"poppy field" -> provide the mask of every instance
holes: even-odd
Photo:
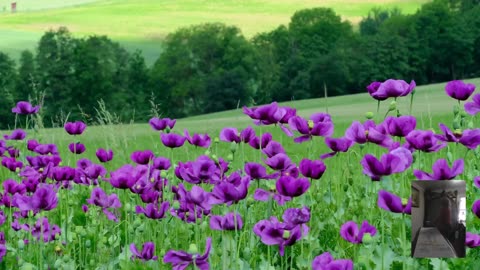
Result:
[[[0,269],[477,269],[480,258],[480,120],[480,93],[474,83],[457,81],[435,86],[431,91],[412,82],[391,79],[384,82],[374,82],[367,87],[365,95],[337,99],[328,99],[330,103],[306,109],[301,106],[307,103],[268,104],[225,113],[186,119],[170,119],[167,115],[152,117],[147,125],[112,125],[107,111],[95,125],[75,119],[67,120],[61,129],[41,129],[41,106],[23,101],[11,110],[17,126],[0,140],[2,186],[0,190]],[[411,208],[410,185],[413,180],[448,181],[454,179],[466,180],[467,214],[466,258],[411,258]],[[369,109],[362,114],[356,112],[362,99]]]

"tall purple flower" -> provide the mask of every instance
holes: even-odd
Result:
[[[374,98],[378,100],[384,100],[388,98],[392,97],[396,98],[397,97],[405,96],[411,93],[416,86],[416,82],[412,80],[409,84],[402,80],[390,79],[382,83],[375,82],[371,84],[367,87],[369,94]]]
[[[469,114],[471,115],[475,115],[480,112],[480,94],[476,94],[475,96],[474,94],[473,101],[471,102],[466,102],[464,106],[465,111]]]
[[[335,155],[339,152],[347,152],[350,147],[355,143],[351,140],[347,138],[341,137],[343,138],[335,138],[327,137],[326,139],[325,137],[325,142],[327,145],[333,152],[321,155],[320,158],[323,159],[331,157]]]
[[[323,161],[321,160],[314,160],[304,159],[300,161],[299,165],[300,171],[302,175],[311,179],[320,179],[324,173],[326,169],[326,167]]]
[[[130,250],[132,253],[132,259],[136,259],[134,258],[140,259],[143,261],[155,260],[154,261],[158,260],[158,257],[153,255],[155,250],[155,246],[153,242],[147,242],[143,244],[141,252],[138,251],[135,244],[133,242],[130,246]]]
[[[208,134],[201,135],[196,133],[192,136],[190,136],[190,135],[186,129],[184,131],[184,135],[187,141],[192,145],[194,145],[200,147],[207,148],[209,147],[211,143],[211,139]]]
[[[38,219],[36,223],[32,226],[31,231],[32,236],[36,238],[38,242],[42,237],[43,242],[47,243],[48,242],[54,241],[57,235],[61,234],[61,230],[58,225],[50,225],[47,217],[43,217],[39,219]]]
[[[411,214],[411,208],[412,202],[410,197],[406,204],[403,204],[401,198],[385,190],[380,190],[378,193],[378,200],[377,202],[379,207],[390,212],[396,213],[400,213]]]
[[[219,139],[222,141],[229,142],[233,142],[240,143],[241,141],[240,135],[237,129],[236,128],[232,128],[226,127],[227,128],[222,129],[220,133]]]
[[[154,117],[149,120],[149,123],[153,130],[161,131],[164,130],[168,127],[169,129],[173,129],[174,125],[175,125],[176,121],[175,119],[165,118],[161,119],[156,117]]]
[[[277,123],[284,117],[288,110],[282,108],[278,106],[277,102],[273,102],[273,103],[265,105],[258,107],[249,108],[244,105],[243,110],[244,114],[248,115],[251,119],[256,120],[253,122],[257,125],[269,125]]]
[[[110,148],[110,150],[106,150],[102,148],[100,148],[96,151],[96,155],[100,162],[104,163],[112,160],[113,158],[113,152]]]
[[[314,258],[312,262],[312,270],[353,270],[353,262],[350,260],[344,259],[334,260],[332,256],[329,252],[326,252]]]
[[[76,121],[74,122],[67,122],[64,127],[67,133],[71,135],[81,135],[84,131],[86,129],[86,125],[84,122],[80,121]]]
[[[244,167],[245,173],[253,179],[273,179],[277,177],[278,173],[271,174],[267,174],[266,169],[265,167],[258,163],[251,162],[247,162]]]
[[[282,176],[277,180],[276,184],[276,188],[279,194],[284,196],[295,197],[301,196],[303,194],[307,191],[310,186],[310,181],[306,178],[299,178],[297,179],[293,177],[289,176]]]
[[[268,157],[270,158],[278,154],[286,154],[286,153],[282,145],[279,143],[275,141],[270,141],[266,146],[266,147],[262,149],[262,153],[263,153]]]
[[[466,238],[465,245],[469,247],[470,248],[475,248],[480,246],[480,235],[471,233],[470,232],[466,232]]]
[[[206,242],[206,248],[205,253],[201,255],[197,253],[193,254],[188,253],[184,251],[180,251],[170,250],[166,253],[163,259],[163,263],[171,263],[173,268],[173,269],[180,270],[186,269],[189,265],[195,266],[202,270],[207,270],[211,268],[208,262],[208,259],[211,248],[211,238],[209,237]]]
[[[298,116],[291,117],[288,123],[290,128],[295,131],[297,131],[302,135],[294,139],[294,142],[301,143],[312,139],[313,136],[322,136],[327,137],[333,135],[334,126],[331,120],[329,115],[325,116],[322,118],[320,114],[315,114],[310,117],[310,121]],[[292,134],[286,134],[289,135],[294,135]]]
[[[445,147],[447,145],[436,138],[431,130],[414,130],[409,133],[406,137],[408,144],[413,148],[420,151],[427,152],[436,152]]]
[[[153,161],[153,168],[157,169],[158,170],[167,170],[171,167],[171,163],[169,159],[164,157],[155,157]]]
[[[365,233],[369,233],[372,237],[373,236],[375,235],[377,231],[375,227],[369,224],[368,221],[364,220],[360,228],[359,227],[354,221],[349,221],[345,223],[341,226],[340,233],[340,234],[345,240],[355,244],[358,244],[363,243],[363,237]]]
[[[478,200],[474,202],[472,206],[472,211],[479,219],[480,217],[480,200]]]
[[[149,163],[154,157],[154,155],[152,151],[150,150],[145,150],[143,151],[134,151],[131,155],[131,160],[140,165],[145,165]]]
[[[475,85],[473,84],[467,84],[462,81],[458,80],[454,80],[447,83],[445,87],[446,94],[453,98],[462,101],[466,101],[475,90]]]
[[[212,194],[212,198],[211,200],[213,204],[218,204],[225,203],[230,206],[232,203],[236,203],[246,198],[248,192],[248,188],[250,184],[250,177],[243,177],[238,185],[233,184],[226,181],[223,181],[217,184],[213,189]]]
[[[270,220],[262,220],[255,224],[253,230],[254,233],[259,236],[262,242],[267,245],[278,245],[280,255],[283,256],[284,252],[286,246],[290,246],[294,244],[308,234],[308,226],[304,224],[295,226],[293,228],[287,224],[279,222],[276,217],[270,217]]]
[[[259,188],[255,190],[253,198],[258,201],[268,201],[271,199],[275,200],[279,205],[283,206],[287,201],[291,201],[293,199],[290,197],[281,195],[276,192],[275,189],[269,191]]]
[[[109,174],[111,175],[110,180],[111,185],[116,188],[121,189],[127,189],[131,188],[136,182],[137,180],[133,175],[133,171],[134,173],[135,169],[132,165],[128,164],[126,164],[120,168],[115,171],[113,171]]]
[[[68,147],[70,151],[71,152],[75,154],[81,154],[86,151],[86,149],[85,145],[79,142],[75,143],[70,143]]]
[[[422,180],[449,180],[453,179],[462,173],[464,169],[464,159],[455,160],[453,164],[451,170],[446,159],[440,159],[435,162],[433,166],[432,165],[433,174],[430,174],[423,171],[418,170],[414,170],[414,174],[417,179]]]
[[[38,187],[31,197],[25,195],[15,194],[13,199],[17,207],[22,211],[28,211],[33,210],[36,214],[41,210],[48,211],[53,209],[57,207],[58,201],[57,193],[52,186],[48,185],[43,185],[45,186]]]
[[[282,218],[288,229],[293,229],[295,226],[305,224],[309,222],[311,216],[310,209],[304,206],[305,207],[299,208],[289,208],[283,213]]]
[[[186,140],[186,138],[180,135],[173,133],[162,133],[161,136],[161,140],[164,146],[171,148],[177,148],[183,146],[183,145]]]
[[[240,215],[241,214],[230,212],[232,213],[228,213],[224,216],[222,216],[212,215],[210,219],[210,228],[213,230],[241,230],[243,227],[243,221]]]
[[[413,116],[406,115],[404,116],[396,117],[388,116],[384,121],[387,132],[392,136],[403,137],[407,136],[408,134],[416,128],[416,118]]]
[[[478,188],[480,189],[480,176],[476,176],[474,179],[474,185]]]
[[[145,208],[142,207],[137,205],[135,209],[137,214],[144,214],[147,218],[152,219],[160,219],[165,217],[165,214],[168,209],[170,205],[168,201],[164,201],[159,207],[157,203],[151,203],[147,204]]]
[[[393,150],[389,153],[382,155],[380,160],[376,159],[373,155],[368,154],[364,156],[360,163],[363,167],[363,173],[371,177],[371,179],[375,181],[379,181],[382,176],[387,176],[395,173],[399,173],[405,171],[412,164],[413,158],[411,154],[407,149],[401,147]]]
[[[32,106],[29,102],[25,101],[19,101],[13,109],[12,107],[12,113],[25,115],[34,114],[38,113],[40,107],[38,105],[36,106]]]
[[[90,198],[86,200],[89,204],[95,205],[101,208],[109,220],[114,220],[112,221],[118,222],[118,218],[109,210],[107,209],[111,208],[115,208],[113,209],[120,208],[121,204],[116,194],[107,195],[100,187],[97,187],[92,190],[91,196]]]
[[[17,129],[12,131],[11,135],[4,135],[4,138],[7,140],[21,140],[25,139],[26,135],[27,135],[25,131],[21,129]]]

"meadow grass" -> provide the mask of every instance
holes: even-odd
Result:
[[[7,269],[20,269],[30,264],[44,270],[49,266],[85,269],[172,269],[160,261],[169,249],[188,250],[191,244],[195,244],[200,254],[204,251],[206,237],[213,237],[213,247],[209,260],[212,269],[309,269],[314,257],[328,251],[336,258],[352,259],[357,269],[473,269],[480,258],[479,249],[468,249],[466,259],[410,259],[411,216],[387,212],[377,206],[377,192],[382,188],[403,198],[410,197],[410,181],[414,180],[413,169],[429,171],[436,160],[450,155],[453,160],[465,158],[465,170],[458,178],[467,181],[467,231],[480,234],[480,220],[473,215],[470,209],[473,202],[480,198],[480,192],[472,184],[473,177],[480,174],[478,166],[480,157],[479,151],[467,151],[463,146],[452,144],[436,153],[416,153],[413,166],[403,173],[390,176],[376,183],[362,173],[361,159],[367,152],[379,158],[387,150],[372,144],[364,146],[356,145],[346,152],[325,160],[327,170],[320,180],[312,180],[312,185],[307,193],[281,206],[274,203],[255,201],[252,197],[257,186],[266,189],[275,188],[275,182],[265,180],[252,182],[246,199],[230,206],[222,205],[212,207],[212,214],[222,215],[234,211],[241,214],[245,227],[237,232],[220,232],[209,229],[208,216],[194,223],[186,223],[168,214],[164,219],[152,220],[133,213],[135,205],[144,205],[137,196],[128,191],[114,189],[107,181],[100,180],[100,185],[108,194],[117,193],[123,206],[116,213],[120,222],[109,221],[96,206],[90,204],[87,214],[80,209],[92,191],[92,186],[74,185],[73,189],[60,189],[58,207],[50,211],[43,211],[35,217],[20,219],[21,223],[32,223],[40,216],[47,216],[51,224],[58,224],[62,229],[62,235],[50,243],[38,243],[24,230],[16,232],[8,228],[9,218],[4,228],[9,249],[0,267]],[[133,151],[151,149],[156,156],[163,156],[172,160],[172,164],[194,160],[201,155],[208,154],[227,159],[231,152],[232,143],[223,142],[213,143],[209,150],[188,145],[172,151],[160,143],[159,133],[146,124],[88,126],[82,136],[70,136],[62,129],[42,129],[37,132],[27,130],[30,139],[34,138],[43,143],[56,143],[62,158],[62,166],[73,166],[82,157],[96,162],[95,151],[99,148],[114,149],[114,159],[104,165],[109,172],[131,162],[130,156]],[[214,139],[223,127],[235,127],[240,130],[252,125],[258,135],[270,132],[274,140],[281,143],[292,161],[296,163],[305,158],[318,159],[320,155],[329,152],[322,137],[314,137],[312,141],[298,144],[275,126],[256,126],[238,110],[180,119],[171,132],[182,134],[184,129],[194,132],[207,133]],[[310,207],[312,213],[308,236],[286,248],[285,256],[278,255],[278,246],[265,246],[252,231],[253,225],[274,215],[280,219],[286,208]],[[417,129],[434,129],[439,132],[438,123],[443,123],[452,128],[452,106],[458,103],[444,93],[444,83],[417,87],[412,112],[417,118]],[[382,122],[391,99],[382,103],[377,114],[377,103],[367,94],[328,98],[328,110],[335,124],[334,137],[341,137],[353,120],[363,122],[367,111],[375,112],[376,123]],[[379,230],[370,243],[356,245],[345,241],[339,234],[340,226],[350,220],[360,223],[365,219]],[[240,144],[234,152],[227,175],[244,167],[245,162],[261,162],[266,157],[249,146]],[[156,244],[154,254],[160,257],[158,262],[131,261],[128,246],[133,242],[139,247],[148,240]],[[298,108],[298,114],[306,117],[315,112],[326,112],[325,99],[314,99],[280,104]],[[70,142],[83,142],[86,146],[86,152],[75,156],[66,149]],[[410,96],[397,99],[398,108],[402,114],[408,114]],[[21,149],[19,160],[25,161],[25,156],[34,154],[25,152],[25,142],[7,142]],[[171,167],[164,175],[172,186],[180,183]],[[0,173],[1,179],[19,179],[18,175],[2,167]],[[480,119],[467,115],[466,120],[476,128],[480,127]],[[173,194],[168,188],[163,195],[173,206]],[[202,188],[210,192],[212,185],[202,184]],[[479,85],[480,78],[467,81]],[[25,238],[31,241],[28,245],[21,244]],[[187,190],[194,186],[185,182]],[[24,123],[23,117],[18,123]]]
[[[78,37],[93,35],[106,35],[115,40],[125,44],[131,49],[138,48],[143,50],[149,64],[154,62],[161,51],[160,44],[167,34],[180,28],[196,24],[211,22],[220,22],[239,27],[244,35],[249,38],[260,32],[272,30],[282,24],[287,24],[294,12],[301,9],[317,7],[329,7],[334,9],[337,14],[354,23],[358,23],[362,17],[366,16],[371,8],[378,7],[390,8],[397,7],[407,14],[414,13],[426,0],[396,0],[372,1],[350,0],[343,1],[335,0],[320,1],[308,0],[295,1],[291,0],[274,1],[270,0],[250,0],[246,1],[224,0],[219,1],[205,0],[200,1],[192,0],[168,0],[164,1],[152,0],[135,0],[99,1],[77,0],[67,4],[63,1],[53,0],[40,1],[18,0],[19,13],[11,14],[7,12],[0,13],[0,40],[5,41],[0,43],[0,51],[6,51],[18,55],[21,50],[29,48],[38,42],[38,36],[51,29],[55,29],[61,26],[66,26]],[[9,1],[1,0],[0,8],[6,5]]]

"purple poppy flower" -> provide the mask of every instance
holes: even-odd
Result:
[[[172,130],[176,123],[176,121],[175,119],[165,118],[161,119],[156,117],[154,117],[149,120],[149,122],[150,126],[155,130],[160,131],[165,130],[167,127]]]
[[[297,111],[295,108],[287,107],[280,107],[285,110],[285,114],[283,116],[279,121],[279,123],[284,124],[288,124],[289,119],[295,116]]]
[[[311,215],[310,213],[310,209],[304,206],[305,207],[299,208],[290,208],[286,210],[282,216],[282,218],[285,224],[287,229],[293,229],[295,226],[304,224],[309,222],[310,220]]]
[[[327,145],[333,152],[321,155],[320,158],[323,159],[327,158],[332,157],[338,153],[339,152],[347,152],[350,147],[355,143],[351,140],[347,138],[335,138],[327,137],[326,139],[325,137],[325,142]]]
[[[279,194],[284,196],[295,197],[301,196],[303,194],[307,191],[310,186],[310,181],[306,178],[299,178],[297,179],[293,177],[289,176],[282,176],[277,180],[276,184],[276,188]]]
[[[314,160],[304,159],[300,161],[299,165],[300,171],[302,175],[311,179],[320,179],[324,173],[326,169],[326,167],[323,161],[321,160]]]
[[[272,142],[273,137],[272,136],[269,132],[265,133],[261,136],[261,140],[259,137],[255,136],[248,142],[251,147],[255,149],[265,149],[270,142]]]
[[[186,138],[180,135],[173,133],[162,133],[161,136],[161,140],[164,146],[171,148],[177,148],[183,146],[183,145],[186,140]]]
[[[233,142],[240,143],[241,141],[240,135],[237,129],[235,128],[230,128],[228,127],[221,130],[219,138],[222,141],[229,142]]]
[[[23,140],[26,136],[27,135],[25,131],[21,129],[17,129],[12,131],[11,135],[4,135],[4,139],[7,140]]]
[[[52,178],[57,181],[70,181],[74,179],[76,174],[76,170],[73,168],[65,166],[66,167],[54,167],[52,170],[53,177]]]
[[[76,121],[74,122],[67,122],[64,127],[67,133],[71,135],[81,135],[84,131],[86,129],[86,125],[84,122],[80,121]]]
[[[270,141],[266,146],[266,147],[262,149],[262,153],[263,153],[268,157],[270,158],[278,154],[286,154],[285,150],[284,149],[281,144],[275,141]]]
[[[116,194],[107,195],[100,187],[97,187],[92,190],[91,197],[85,201],[90,204],[95,205],[101,208],[109,220],[114,220],[112,221],[118,222],[118,218],[111,212],[107,209],[110,208],[119,208],[122,206]]]
[[[300,143],[310,140],[314,136],[321,136],[328,137],[333,134],[334,126],[329,117],[321,118],[319,114],[314,114],[309,121],[306,120],[301,117],[297,116],[290,118],[289,123],[290,128],[295,131],[298,131],[302,136],[295,138],[293,142]],[[316,118],[316,120],[326,120],[324,121],[314,121],[313,118]]]
[[[240,183],[237,185],[224,181],[221,182],[216,185],[215,186],[212,191],[212,198],[211,200],[212,204],[218,204],[225,203],[229,205],[236,203],[246,198],[248,192],[248,188],[250,184],[250,179],[248,176],[242,178]]]
[[[27,143],[27,149],[30,151],[34,151],[35,148],[41,144],[36,140],[34,139],[31,140],[28,140]]]
[[[447,145],[443,142],[439,141],[434,135],[434,133],[430,130],[422,131],[424,130],[414,130],[409,133],[406,137],[407,143],[413,148],[425,152],[436,152]]]
[[[472,150],[474,150],[479,144],[480,146],[480,129],[473,129],[469,130],[465,130],[463,131],[459,140],[459,143]]]
[[[22,169],[24,164],[20,161],[18,161],[14,158],[13,157],[9,158],[10,157],[4,157],[1,162],[2,166],[3,166],[13,172],[16,172],[18,168],[19,169]]]
[[[58,201],[57,193],[52,186],[48,185],[43,185],[45,186],[38,187],[31,197],[25,195],[15,194],[13,199],[17,207],[22,211],[28,211],[32,210],[37,214],[40,210],[47,211],[51,210],[57,207]]]
[[[423,171],[418,170],[414,170],[414,174],[417,179],[422,180],[449,180],[453,179],[459,175],[463,173],[464,167],[464,159],[455,160],[453,164],[451,170],[446,159],[440,159],[435,162],[433,166],[432,165],[433,174],[430,174]]]
[[[474,202],[472,206],[472,211],[479,219],[480,217],[480,200],[478,200]]]
[[[360,163],[362,164],[363,168],[363,173],[371,177],[371,179],[375,181],[379,181],[382,176],[387,176],[395,173],[399,173],[405,171],[411,164],[413,160],[411,153],[406,148],[401,147],[394,150],[389,153],[382,155],[381,159],[377,160],[373,155],[368,154],[364,156]]]
[[[61,230],[58,225],[53,225],[49,224],[48,219],[45,217],[41,217],[43,218],[38,219],[34,226],[31,228],[31,232],[32,236],[36,238],[38,242],[42,237],[43,242],[47,243],[48,242],[54,241],[57,235],[61,234]]]
[[[25,115],[34,114],[38,113],[40,107],[38,105],[33,107],[29,102],[25,101],[19,101],[13,109],[12,107],[12,113]]]
[[[277,123],[287,114],[287,110],[282,108],[278,106],[277,101],[270,104],[252,108],[251,109],[245,106],[243,108],[243,112],[247,115],[252,119],[256,121],[253,122],[257,125],[269,125]]]
[[[256,137],[254,129],[250,126],[246,127],[248,128],[243,129],[240,133],[240,137],[241,141],[245,143],[249,143]]]
[[[267,174],[266,169],[265,167],[258,163],[251,162],[247,162],[244,167],[245,173],[253,179],[273,179],[277,177],[278,173],[271,174]]]
[[[158,257],[153,255],[155,250],[155,246],[153,242],[147,242],[143,244],[141,252],[138,251],[135,244],[133,242],[130,246],[130,250],[133,254],[131,258],[134,259],[136,259],[134,258],[141,259],[143,261],[155,260],[154,261],[158,260]]]
[[[392,97],[396,98],[397,97],[405,96],[411,93],[416,86],[416,82],[412,80],[409,84],[403,80],[398,80],[390,79],[378,85],[378,81],[373,83],[367,87],[370,95],[374,98],[378,100],[384,100],[388,98]]]
[[[285,196],[278,194],[275,190],[271,191],[267,191],[259,188],[255,190],[255,192],[253,198],[258,201],[267,201],[273,198],[279,205],[283,206],[287,201],[291,201],[292,199],[291,197]]]
[[[294,244],[308,234],[308,226],[304,224],[296,226],[292,228],[286,224],[278,221],[276,217],[270,217],[270,220],[262,220],[254,225],[253,232],[258,236],[259,236],[262,242],[267,245],[278,245],[280,255],[283,256],[285,247],[290,246]]]
[[[75,143],[70,143],[68,147],[70,151],[71,152],[75,154],[81,154],[86,151],[86,149],[85,145],[79,142]]]
[[[211,139],[208,134],[200,135],[202,134],[196,134],[196,133],[192,136],[190,136],[190,135],[186,129],[184,131],[184,135],[187,141],[192,145],[198,146],[199,147],[208,148],[211,144]]]
[[[49,154],[54,155],[58,155],[59,153],[56,145],[54,144],[40,144],[35,147],[33,151],[41,155],[47,155]]]
[[[312,262],[312,270],[353,270],[353,262],[350,260],[344,259],[334,260],[332,256],[329,252],[326,252],[314,258]]]
[[[169,159],[164,157],[158,157],[154,158],[152,167],[155,169],[160,170],[167,170],[171,167],[171,163]]]
[[[207,270],[211,268],[208,262],[208,259],[211,248],[211,238],[209,237],[206,241],[206,246],[205,253],[201,255],[199,254],[191,254],[184,251],[180,251],[170,250],[166,253],[163,259],[163,263],[171,263],[174,270],[182,270],[186,268],[191,265],[196,267],[202,270]]]
[[[131,160],[140,165],[145,165],[149,163],[154,157],[154,155],[152,151],[150,150],[145,150],[143,151],[134,151],[131,155]]]
[[[480,112],[480,94],[476,94],[475,96],[474,94],[473,101],[471,102],[466,102],[464,106],[465,111],[469,114],[471,115],[475,115]]]
[[[445,124],[441,123],[439,124],[440,130],[444,133],[442,134],[437,134],[433,135],[438,139],[445,142],[459,142],[460,137],[461,139],[462,134],[457,132],[452,132]]]
[[[135,172],[135,167],[129,164],[126,164],[120,168],[115,171],[113,171],[109,174],[111,175],[110,179],[110,183],[111,183],[113,187],[120,189],[127,189],[131,188],[136,182],[137,180],[133,175],[134,170]]]
[[[364,220],[360,228],[359,227],[354,221],[349,221],[345,223],[341,226],[340,233],[343,239],[352,243],[357,244],[363,243],[363,237],[365,233],[369,233],[372,237],[373,236],[375,235],[377,231],[375,227],[369,224],[368,221]]]
[[[476,176],[474,179],[474,185],[478,188],[480,188],[480,176]]]
[[[411,214],[411,199],[410,197],[407,203],[408,204],[403,204],[401,198],[385,190],[380,190],[378,193],[378,202],[377,202],[379,207],[391,212],[396,213],[400,213]]]
[[[26,186],[23,184],[11,179],[8,179],[3,182],[4,192],[12,195],[16,193],[23,194],[27,193],[26,192]]]
[[[408,134],[416,128],[416,118],[413,116],[404,115],[406,116],[395,117],[389,116],[384,121],[387,132],[392,136],[403,137],[407,136]]]
[[[284,171],[295,165],[293,164],[291,160],[286,154],[280,153],[273,156],[264,161],[265,164],[274,170],[283,171]]]
[[[96,155],[100,162],[104,163],[112,160],[113,158],[113,152],[110,148],[110,150],[106,150],[102,148],[100,148],[96,151]]]
[[[454,80],[447,83],[445,87],[446,94],[453,98],[459,100],[464,101],[468,99],[475,90],[475,85],[473,84],[467,84],[462,81],[458,80]]]
[[[346,130],[345,134],[345,138],[360,144],[365,144],[363,143],[369,142],[388,148],[392,145],[393,141],[390,137],[383,125],[376,126],[372,120],[368,120],[363,124],[357,121],[352,122],[351,126]]]
[[[188,162],[184,163],[180,161],[175,169],[175,175],[179,178],[187,182],[194,184],[202,183],[202,182],[215,184],[220,181],[220,172],[215,161],[206,155],[202,155],[194,162]]]
[[[466,238],[465,245],[469,247],[470,248],[475,248],[480,246],[480,235],[471,233],[470,232],[466,232]]]
[[[170,205],[168,201],[164,201],[159,208],[157,203],[151,203],[147,204],[145,208],[142,207],[137,205],[135,209],[137,214],[144,214],[147,218],[152,219],[160,219],[165,217],[165,214],[168,209]]]
[[[240,214],[236,213],[228,213],[224,216],[222,216],[212,215],[210,219],[210,228],[213,230],[241,230],[243,227],[243,222],[241,217]]]

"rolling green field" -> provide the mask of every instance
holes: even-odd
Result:
[[[43,32],[63,26],[67,26],[76,36],[101,35],[106,35],[122,43],[130,50],[141,49],[147,58],[148,63],[152,63],[158,56],[161,50],[161,41],[169,33],[179,28],[195,24],[210,22],[221,22],[238,26],[247,37],[251,37],[257,33],[271,30],[282,24],[288,24],[290,18],[295,11],[306,8],[319,7],[331,7],[344,18],[354,23],[359,22],[368,12],[372,7],[382,7],[389,8],[398,7],[405,13],[413,13],[424,3],[429,0],[376,0],[372,1],[356,0],[302,0],[298,1],[292,0],[250,0],[246,1],[226,0],[217,1],[209,0],[198,1],[194,0],[168,0],[164,1],[156,0],[119,0],[107,1],[79,0],[70,1],[48,0],[41,1],[25,0],[17,0],[18,13],[14,14],[9,13],[10,1],[0,0],[0,51],[5,51],[17,57],[22,49],[34,49],[37,42]]]

